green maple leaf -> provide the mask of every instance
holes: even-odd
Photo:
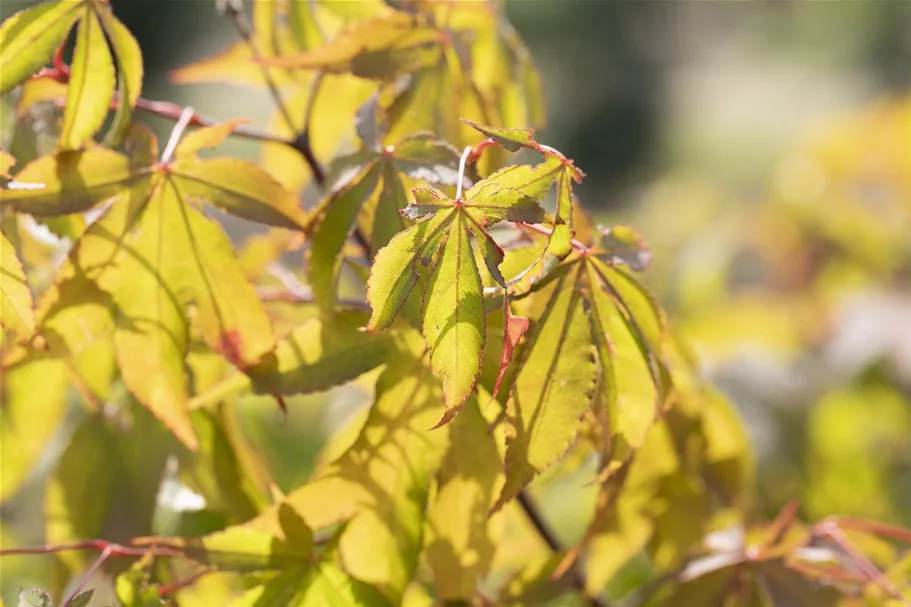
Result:
[[[431,187],[419,187],[411,190],[415,201],[401,212],[410,219],[429,218],[399,233],[377,255],[368,280],[368,300],[374,309],[367,330],[382,331],[391,323],[418,281],[419,271],[433,263],[423,293],[423,333],[430,349],[432,367],[443,377],[447,413],[440,424],[451,420],[471,393],[479,377],[486,334],[482,282],[471,243],[475,242],[489,272],[501,285],[506,286],[499,268],[504,253],[485,229],[501,221],[540,222],[547,216],[535,197],[543,196],[550,184],[540,173],[547,172],[541,167],[511,167],[475,184],[456,200]]]
[[[108,3],[100,0],[46,2],[18,12],[4,22],[0,31],[0,61],[5,66],[0,81],[0,94],[4,94],[31,76],[48,63],[76,23],[77,33],[68,82],[63,124],[59,145],[61,149],[76,150],[86,145],[103,125],[117,89],[120,97],[114,119],[107,136],[108,143],[117,144],[129,127],[131,111],[140,95],[143,76],[143,65],[139,45],[125,26],[114,17]]]
[[[227,237],[218,225],[203,215],[194,203],[205,202],[237,216],[284,228],[302,228],[306,219],[295,198],[253,163],[226,159],[199,159],[194,152],[203,147],[217,145],[230,129],[215,127],[195,132],[178,150],[177,159],[162,165],[156,161],[158,143],[138,126],[127,146],[134,151],[130,157],[98,148],[62,152],[34,161],[22,169],[18,178],[46,184],[41,190],[13,191],[1,203],[21,211],[48,217],[82,211],[104,202],[110,205],[77,242],[61,275],[85,274],[111,296],[116,316],[114,343],[119,368],[126,386],[190,448],[196,444],[188,412],[188,389],[184,363],[189,347],[191,324],[189,309],[196,309],[193,323],[208,346],[242,368],[255,364],[275,346],[270,321],[252,286],[246,280]]]
[[[344,243],[354,229],[364,227],[372,232],[371,247],[375,252],[383,247],[404,225],[400,212],[406,204],[402,176],[453,186],[458,179],[458,155],[455,149],[435,139],[432,135],[419,133],[394,146],[389,146],[380,151],[365,151],[338,159],[333,165],[330,192],[313,213],[309,229],[311,235],[308,262],[310,283],[318,302],[326,313],[330,313],[334,306]]]
[[[580,243],[581,250],[558,266],[546,280],[535,284],[530,317],[538,319],[529,333],[521,367],[510,382],[506,409],[507,439],[506,458],[507,481],[495,509],[507,502],[538,474],[552,466],[574,442],[581,426],[578,420],[591,407],[610,421],[604,466],[613,469],[629,461],[656,420],[667,398],[670,382],[660,355],[665,333],[663,314],[645,289],[628,274],[600,259],[607,254],[599,245],[591,249]]]

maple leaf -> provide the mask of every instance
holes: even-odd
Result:
[[[194,152],[202,147],[217,145],[230,129],[218,126],[199,130],[186,140],[175,160],[164,163],[155,162],[157,143],[147,132],[137,127],[128,147],[134,148],[132,157],[99,148],[60,152],[24,166],[20,178],[46,184],[42,190],[12,191],[1,203],[23,212],[51,216],[83,211],[103,202],[109,205],[100,218],[92,223],[70,253],[70,263],[61,270],[61,279],[82,272],[112,297],[116,312],[114,342],[118,364],[126,386],[191,448],[196,444],[188,412],[188,392],[184,361],[188,351],[191,325],[197,327],[208,346],[242,368],[256,363],[274,347],[271,322],[251,285],[247,283],[230,243],[220,227],[194,207],[193,201],[199,200],[246,219],[287,228],[301,228],[306,220],[294,197],[255,165],[239,160],[199,159]],[[197,310],[191,320],[190,308]]]
[[[309,228],[311,235],[308,259],[310,282],[318,302],[326,312],[333,310],[343,247],[349,235],[362,226],[370,230],[373,236],[370,246],[373,251],[381,249],[404,224],[399,213],[407,202],[404,195],[403,176],[445,184],[454,184],[458,179],[459,158],[456,150],[427,134],[417,134],[394,146],[388,146],[379,151],[367,150],[337,159],[332,168],[329,194],[313,212]],[[365,215],[369,215],[369,222],[361,219]]]
[[[662,410],[670,389],[661,354],[665,333],[663,315],[646,290],[628,274],[605,263],[600,257],[608,254],[598,244],[592,248],[580,244],[583,250],[564,261],[533,289],[530,316],[537,319],[528,336],[521,367],[510,382],[506,412],[507,434],[506,460],[507,482],[493,510],[499,509],[537,475],[550,467],[564,454],[579,434],[581,416],[596,405],[611,423],[604,465],[612,469],[626,463],[640,446]]]
[[[130,115],[140,95],[143,76],[142,58],[138,43],[126,27],[114,16],[108,3],[98,0],[45,2],[21,11],[6,20],[0,29],[0,61],[5,66],[0,80],[0,94],[4,94],[27,79],[48,63],[75,25],[77,32],[71,67],[68,73],[62,130],[59,143],[60,149],[78,150],[88,143],[104,123],[116,90],[119,94],[118,108],[106,137],[113,146],[119,143],[130,123]]]

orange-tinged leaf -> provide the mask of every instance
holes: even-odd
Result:
[[[170,168],[171,178],[184,196],[201,200],[236,216],[260,223],[291,229],[301,229],[306,223],[306,213],[300,208],[296,196],[284,188],[260,167],[248,161],[228,158],[200,159],[185,157],[173,163]]]
[[[235,365],[244,367],[255,363],[275,346],[271,322],[254,288],[246,279],[236,258],[231,242],[219,225],[185,203],[183,193],[177,185],[171,183],[181,207],[168,211],[180,213],[184,226],[172,238],[185,240],[188,256],[182,261],[186,265],[182,292],[177,295],[182,296],[186,305],[195,305],[198,309],[196,320],[203,338],[210,347]]]
[[[42,3],[20,11],[5,20],[0,27],[0,63],[4,67],[0,71],[0,95],[4,95],[48,63],[55,51],[63,41],[77,15],[81,3],[63,1]]]
[[[91,4],[86,4],[80,19],[69,79],[62,131],[59,142],[60,148],[74,150],[83,147],[102,126],[113,98],[115,85],[115,72],[113,60],[101,22]]]
[[[529,318],[518,316],[514,316],[511,311],[508,298],[504,296],[504,333],[498,373],[491,397],[491,401],[495,400],[499,392],[500,386],[508,367],[512,360],[516,348],[519,342],[528,330],[529,326]]]
[[[17,180],[26,183],[43,184],[42,188],[34,189],[4,190],[0,203],[4,207],[11,207],[17,211],[38,216],[55,216],[86,211],[92,207],[111,198],[129,186],[149,177],[149,170],[133,168],[127,158],[113,151],[101,147],[78,151],[60,151],[53,155],[41,157],[26,165],[17,175]]]
[[[4,234],[0,233],[0,323],[15,334],[20,339],[28,338],[35,330],[35,322],[32,294],[21,263],[13,245]]]
[[[470,220],[462,213],[458,213],[450,225],[448,238],[430,276],[423,303],[423,332],[430,349],[432,367],[443,379],[444,402],[447,410],[439,425],[447,423],[457,415],[466,399],[471,395],[480,373],[485,335],[485,318],[481,279],[470,244],[469,231],[464,224]]]
[[[201,149],[214,149],[223,143],[228,136],[239,126],[250,122],[249,118],[237,118],[209,127],[203,127],[186,134],[182,137],[175,150],[175,158],[179,159],[186,156],[193,156]]]
[[[598,374],[589,321],[580,292],[581,268],[570,267],[554,285],[546,304],[530,334],[526,357],[507,404],[506,484],[494,509],[499,509],[537,475],[552,465],[571,445],[580,428],[579,419],[588,408],[594,395]]]

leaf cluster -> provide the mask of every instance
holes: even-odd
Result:
[[[184,604],[278,605],[539,604],[571,592],[596,606],[627,564],[642,558],[657,581],[644,601],[764,604],[835,604],[847,595],[886,604],[907,586],[907,564],[895,550],[875,562],[841,537],[842,525],[803,527],[788,519],[754,527],[746,520],[753,466],[743,431],[729,404],[698,377],[697,367],[638,275],[650,265],[651,252],[632,227],[594,225],[572,193],[585,174],[561,153],[534,138],[544,119],[539,77],[524,45],[505,19],[500,3],[255,0],[251,27],[238,3],[222,3],[242,38],[223,52],[171,73],[178,83],[223,82],[268,89],[278,110],[264,132],[240,119],[214,124],[192,110],[142,98],[142,58],[138,45],[104,0],[55,0],[24,9],[0,26],[1,91],[18,118],[2,154],[2,263],[3,473],[0,500],[16,495],[61,427],[71,431],[44,486],[47,543],[58,547],[100,536],[129,538],[128,547],[107,545],[92,566],[84,553],[55,551],[52,586],[59,595],[73,576],[119,555],[138,559],[116,578],[115,594],[123,605]],[[309,480],[283,493],[237,419],[248,395],[272,397],[286,417],[300,414],[293,398],[348,384],[365,387],[374,401],[333,434]],[[560,546],[542,520],[532,491],[576,473],[592,486],[594,506],[576,544]],[[233,135],[263,142],[260,163],[220,155],[221,143]],[[137,109],[177,122],[164,145],[137,118]],[[825,568],[804,562],[818,537],[836,538]],[[550,550],[524,552],[513,531],[528,524]],[[782,603],[771,581],[796,577],[800,603]],[[229,216],[255,232],[238,248],[228,234]],[[719,532],[736,538],[723,551],[710,544]],[[855,576],[843,556],[870,568],[866,578]],[[50,126],[34,129],[39,111],[51,111]],[[76,40],[69,66],[61,50],[71,35]],[[906,540],[891,528],[869,534]]]

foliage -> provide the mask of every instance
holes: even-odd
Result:
[[[50,592],[69,606],[92,600],[82,587],[101,569],[115,578],[113,590],[122,605],[309,605],[542,604],[571,597],[598,606],[625,594],[624,604],[899,605],[911,600],[908,559],[910,532],[888,523],[843,517],[802,524],[790,505],[769,523],[752,518],[750,506],[755,463],[732,405],[704,380],[688,346],[637,274],[648,268],[653,254],[632,227],[594,225],[572,193],[585,174],[569,158],[535,139],[544,117],[540,79],[526,49],[495,3],[256,0],[251,24],[237,1],[217,4],[242,35],[236,46],[171,74],[177,82],[225,82],[269,89],[278,111],[267,131],[237,119],[217,124],[189,109],[143,98],[141,49],[104,0],[56,0],[26,8],[2,24],[0,89],[16,115],[4,127],[2,226],[3,501],[16,497],[55,441],[61,443],[44,486],[47,547],[6,549],[5,554],[54,553]],[[346,385],[364,387],[374,399],[333,433],[308,481],[284,493],[236,418],[245,394],[269,396],[286,416],[301,414],[292,398]],[[574,477],[590,485],[591,514],[570,544],[561,542],[539,511],[538,488]],[[260,163],[218,155],[228,136],[263,142]],[[177,122],[164,146],[136,116],[142,111]],[[221,221],[230,214],[256,231],[237,251]],[[624,587],[624,572],[639,563],[652,581]],[[50,604],[47,593],[25,590],[19,604]],[[33,116],[49,109],[55,120],[38,123]],[[311,179],[321,199],[308,200]],[[76,39],[68,65],[64,49]]]

